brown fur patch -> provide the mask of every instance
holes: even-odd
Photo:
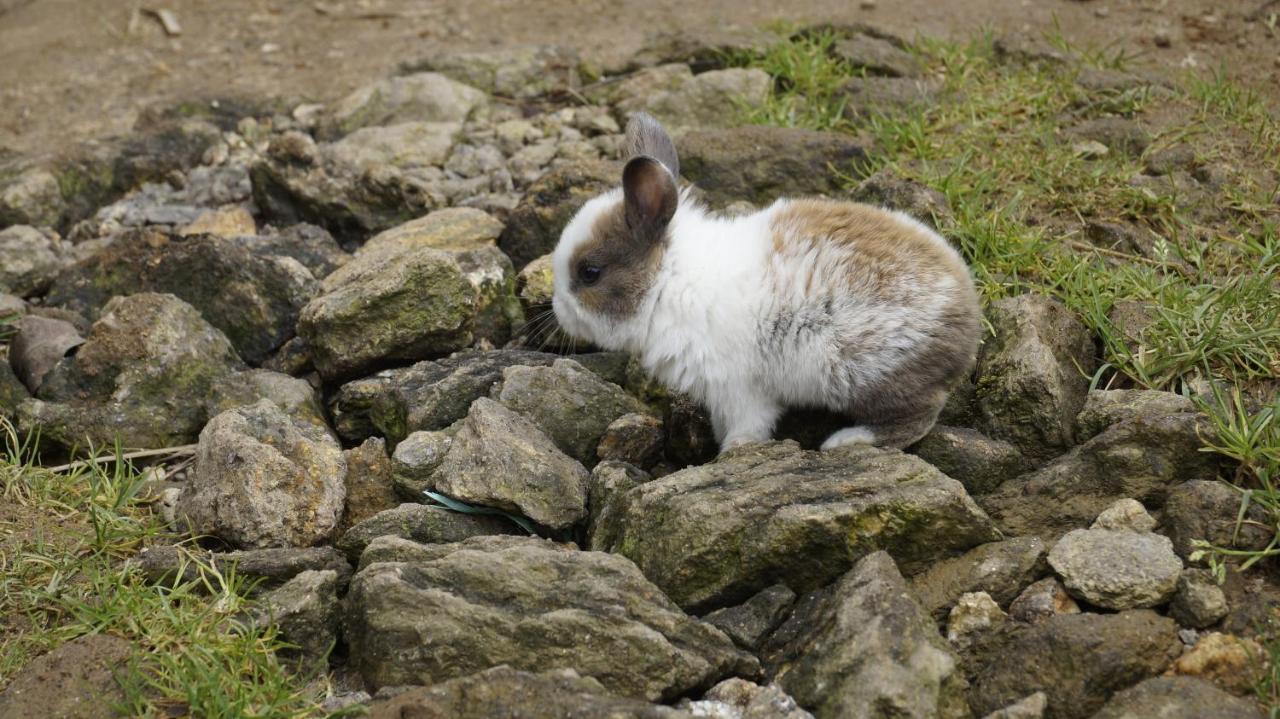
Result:
[[[569,265],[571,290],[587,310],[616,319],[622,319],[634,315],[646,292],[651,286],[660,264],[666,241],[648,242],[633,237],[626,223],[624,203],[620,200],[616,205],[600,215],[592,227],[590,239],[580,245],[571,257]],[[600,278],[594,285],[587,286],[579,279],[580,267],[591,265],[601,268]]]

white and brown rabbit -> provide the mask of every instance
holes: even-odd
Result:
[[[968,269],[958,253],[938,234],[906,215],[866,205],[822,199],[781,199],[755,214],[733,218],[713,215],[677,188],[679,165],[673,142],[652,116],[637,113],[627,125],[628,159],[620,187],[589,200],[565,227],[553,256],[555,316],[564,331],[604,348],[632,352],[655,378],[707,405],[721,450],[768,438],[785,408],[823,408],[846,414],[854,423],[825,439],[823,450],[857,442],[899,448],[919,440],[933,426],[950,390],[972,369],[979,341],[979,305]]]

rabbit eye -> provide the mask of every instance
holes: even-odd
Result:
[[[599,280],[602,273],[602,268],[592,265],[581,265],[578,270],[578,278],[583,285],[589,286],[594,284]]]

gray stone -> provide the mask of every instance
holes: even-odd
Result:
[[[766,588],[740,605],[720,609],[703,616],[702,620],[721,630],[741,648],[751,651],[756,650],[764,639],[785,620],[788,612],[795,603],[796,595],[787,586],[779,584]]]
[[[1155,176],[1163,176],[1179,171],[1191,171],[1197,163],[1197,156],[1194,148],[1188,144],[1178,143],[1173,145],[1153,151],[1146,155],[1144,162],[1144,169],[1147,174]]]
[[[8,326],[13,328],[13,334],[9,340],[8,363],[16,377],[29,392],[37,392],[44,381],[46,375],[73,350],[86,342],[74,323],[63,320],[33,315],[18,317],[16,322]]]
[[[927,613],[915,602],[889,554],[876,552],[861,559],[831,587],[803,598],[792,614],[768,642],[762,655],[769,673],[780,686],[819,717],[875,718],[880,717],[969,717],[964,695],[965,681],[957,663]]]
[[[1190,677],[1154,677],[1115,694],[1091,719],[1146,719],[1153,716],[1162,719],[1201,719],[1208,716],[1217,719],[1262,719],[1266,715],[1256,703],[1227,693],[1202,680]]]
[[[983,719],[1043,719],[1048,703],[1047,695],[1043,692],[1036,692],[1015,703],[986,715]]]
[[[577,90],[581,84],[579,76],[579,59],[576,51],[569,47],[547,46],[515,46],[492,50],[465,52],[438,52],[408,65],[406,69],[411,71],[432,70],[490,94],[509,99],[525,99],[553,93],[559,93]]]
[[[591,538],[592,548],[619,551],[630,558],[680,606],[702,611],[736,603],[780,580],[797,591],[811,591],[833,580],[863,555],[885,548],[909,571],[918,571],[938,559],[998,538],[998,533],[957,482],[909,454],[861,446],[823,452],[800,451],[793,441],[751,444],[723,454],[712,464],[688,468],[615,495],[609,510],[614,520],[600,525]]]
[[[534,260],[553,251],[564,227],[585,202],[606,190],[620,186],[622,167],[621,163],[597,160],[575,162],[553,169],[528,186],[520,202],[512,212],[499,240],[499,247],[509,256],[515,267],[523,267]]]
[[[359,559],[371,542],[380,537],[393,536],[419,543],[442,543],[457,542],[475,536],[506,534],[518,530],[511,522],[498,516],[454,512],[444,508],[412,503],[404,503],[396,507],[382,511],[354,525],[339,538],[334,545],[352,561]]]
[[[1044,570],[1045,544],[1036,537],[1016,537],[1007,540],[980,545],[957,557],[938,561],[911,579],[911,587],[921,606],[939,620],[962,594],[984,591],[1002,606],[1006,606]]]
[[[763,206],[781,196],[795,196],[819,194],[834,195],[841,193],[847,177],[860,177],[860,170],[867,158],[866,148],[860,140],[845,134],[792,128],[747,126],[730,129],[690,130],[677,141],[682,174],[696,184],[713,206],[722,206],[742,199]]]
[[[1056,577],[1048,577],[1033,583],[1018,595],[1009,606],[1009,614],[1014,620],[1030,624],[1034,624],[1053,616],[1061,614],[1076,614],[1081,611],[1061,582]]]
[[[763,686],[736,677],[722,681],[708,690],[701,700],[681,703],[680,707],[691,711],[694,716],[712,719],[813,719],[813,715],[798,706],[795,700],[774,683]]]
[[[349,255],[343,251],[331,234],[322,228],[306,223],[298,223],[276,232],[249,236],[240,235],[231,238],[234,243],[239,245],[254,255],[264,257],[289,257],[303,265],[318,279],[322,279],[349,260]]]
[[[1036,472],[1008,481],[994,491],[979,498],[981,504],[1003,530],[1013,535],[1036,534],[1043,537],[1055,537],[1069,530],[1088,526],[1102,511],[1120,499],[1133,498],[1153,509],[1161,509],[1172,486],[1190,479],[1216,475],[1218,460],[1201,450],[1203,432],[1208,431],[1208,421],[1200,415],[1185,413],[1149,419],[1138,417],[1112,427]]]
[[[616,385],[606,382],[571,359],[556,359],[551,366],[513,366],[503,370],[502,383],[493,391],[493,397],[504,406],[525,417],[546,434],[560,450],[588,466],[595,464],[597,447],[609,426],[623,415],[648,412],[643,403],[628,394]]]
[[[1189,398],[1170,392],[1151,390],[1090,390],[1087,395],[1084,405],[1077,417],[1077,435],[1080,442],[1093,437],[1109,427],[1131,418],[1140,416],[1149,418],[1186,412],[1193,412],[1196,408]]]
[[[518,670],[571,669],[596,679],[610,692],[641,700],[671,699],[731,674],[753,675],[758,671],[754,658],[737,650],[721,632],[685,616],[623,556],[562,548],[542,540],[482,537],[459,543],[424,547],[436,557],[411,562],[369,564],[356,575],[347,598],[346,622],[351,664],[371,687],[411,684],[436,684],[504,663]]]
[[[611,513],[616,506],[612,501],[614,495],[628,491],[638,485],[652,480],[652,476],[643,470],[624,462],[603,460],[593,468],[588,485],[588,536],[593,535],[602,524],[615,521]]]
[[[424,431],[414,432],[397,444],[392,455],[392,481],[396,492],[404,501],[417,502],[422,501],[424,491],[433,489],[433,476],[451,447],[456,431],[456,427],[442,431]]]
[[[918,111],[937,102],[944,85],[935,78],[859,77],[851,77],[842,84],[838,92],[846,97],[843,113],[850,121],[861,121],[876,113],[899,115]]]
[[[411,121],[460,123],[488,104],[488,99],[484,92],[438,73],[423,72],[404,76],[397,76],[381,80],[356,90],[342,99],[333,107],[327,120],[321,125],[329,135],[345,134],[364,127],[380,125],[391,125]]]
[[[315,390],[307,381],[269,370],[251,369],[229,374],[217,380],[211,388],[205,403],[208,416],[212,417],[224,411],[238,407],[255,404],[261,400],[269,400],[287,415],[327,429],[324,413]]]
[[[434,478],[435,490],[460,500],[522,514],[537,523],[554,530],[565,529],[586,518],[588,474],[580,464],[564,454],[530,421],[492,400],[481,398],[472,404]]]
[[[596,449],[596,455],[600,461],[622,461],[644,469],[650,469],[661,460],[665,441],[662,420],[648,414],[632,413],[620,416],[607,426]]]
[[[1202,541],[1214,546],[1247,550],[1263,550],[1273,537],[1266,527],[1265,511],[1252,505],[1246,512],[1244,523],[1238,521],[1242,498],[1240,491],[1224,482],[1213,480],[1192,479],[1170,488],[1159,526],[1160,532],[1170,537],[1179,556],[1189,562],[1196,549],[1195,542]],[[1204,471],[1200,476],[1211,477],[1212,472]]]
[[[643,110],[654,116],[674,133],[683,129],[732,126],[745,114],[763,107],[772,90],[772,80],[768,74],[757,68],[733,68],[713,70],[694,76],[686,65],[656,67],[641,73],[663,72],[667,67],[676,68],[675,72],[657,87],[652,87],[635,77],[630,78],[619,89],[623,92],[614,102],[619,113],[624,116]]]
[[[1065,135],[1076,140],[1095,141],[1113,151],[1140,156],[1151,142],[1151,135],[1134,120],[1120,117],[1101,117],[1082,122],[1066,130]]]
[[[200,435],[193,478],[180,497],[177,512],[196,533],[212,535],[241,548],[308,546],[328,539],[335,531],[344,506],[346,462],[337,441],[325,430],[289,416],[266,399],[258,403],[229,410],[213,418]]]
[[[979,357],[977,398],[985,433],[992,437],[1009,441],[1031,459],[1046,460],[1070,448],[1075,442],[1075,419],[1084,403],[1094,359],[1093,342],[1085,327],[1058,301],[1043,296],[1027,294],[995,301],[988,309],[987,315],[995,334],[984,343]]]
[[[887,168],[878,171],[865,179],[851,192],[852,200],[903,212],[936,229],[940,223],[944,225],[952,220],[953,214],[948,200],[941,192],[902,177],[893,170]]]
[[[985,592],[973,592],[961,595],[948,613],[947,622],[947,639],[953,646],[963,646],[972,641],[973,635],[988,630],[1009,618],[996,602]]]
[[[18,414],[23,430],[39,429],[45,438],[67,446],[110,446],[118,440],[127,448],[168,447],[192,442],[207,418],[201,398],[207,396],[214,382],[239,367],[239,359],[226,337],[202,318],[199,312],[173,295],[141,293],[109,300],[85,341],[74,356],[61,360],[46,376],[36,399],[21,403]]]
[[[335,548],[327,546],[322,547],[257,549],[215,553],[195,550],[185,546],[157,546],[143,549],[134,561],[148,582],[164,584],[199,581],[200,574],[197,563],[206,564],[222,574],[231,572],[252,582],[255,589],[260,591],[280,586],[304,571],[335,572],[339,586],[346,587],[352,573],[352,567]]]
[[[343,451],[347,467],[345,479],[345,503],[339,531],[344,533],[353,526],[383,511],[398,506],[399,502],[393,484],[393,469],[391,460],[387,454],[385,442],[382,438],[370,438],[359,446]]]
[[[1049,697],[1046,716],[1058,719],[1081,719],[1093,715],[1114,692],[1161,673],[1181,652],[1175,623],[1148,610],[1132,610],[1114,614],[1061,614],[1032,625],[1010,623],[983,638],[984,645],[972,655],[978,660],[971,668],[969,705],[977,716],[998,710],[1041,690]]]
[[[277,626],[280,639],[293,646],[281,652],[286,657],[296,657],[310,667],[321,667],[337,640],[339,613],[338,588],[338,573],[332,570],[307,570],[300,573],[281,586],[265,594],[261,605],[255,608],[255,620],[264,624],[269,622]]]
[[[835,55],[853,67],[864,71],[867,75],[895,77],[910,77],[921,73],[921,64],[912,54],[903,49],[898,43],[868,34],[857,33],[837,41],[832,48]]]
[[[980,495],[992,491],[1002,483],[1018,476],[1029,469],[1029,463],[1018,449],[1008,442],[992,439],[975,430],[936,424],[928,434],[912,447],[911,451],[949,476],[960,481],[971,495]]]
[[[1169,608],[1169,615],[1183,626],[1195,629],[1204,629],[1215,624],[1229,613],[1225,593],[1208,569],[1184,569],[1177,582],[1176,590]]]
[[[1155,529],[1156,523],[1140,502],[1132,499],[1121,499],[1100,513],[1090,529],[1125,530],[1142,533],[1148,533]]]
[[[0,230],[0,292],[26,297],[41,294],[48,289],[64,262],[65,253],[60,238],[54,233],[46,233],[25,225],[15,225]]]
[[[1049,552],[1048,561],[1073,596],[1096,606],[1118,611],[1128,609],[1154,607],[1165,604],[1172,597],[1182,570],[1182,562],[1173,551],[1172,544],[1168,538],[1158,534],[1104,529],[1072,530],[1061,538]]]

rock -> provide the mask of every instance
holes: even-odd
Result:
[[[1213,546],[1257,551],[1264,549],[1273,537],[1265,525],[1265,513],[1255,505],[1246,512],[1245,522],[1237,521],[1242,498],[1239,490],[1221,481],[1192,479],[1170,488],[1160,523],[1160,532],[1170,537],[1179,556],[1190,563],[1196,549],[1195,542],[1204,541]],[[1198,476],[1211,477],[1213,473],[1203,468]]]
[[[226,238],[241,236],[252,236],[257,234],[256,222],[247,209],[237,205],[232,205],[202,212],[196,219],[176,231],[181,236],[208,234]]]
[[[110,300],[75,356],[63,359],[47,374],[36,399],[23,403],[19,409],[20,423],[25,430],[40,429],[42,436],[67,446],[80,445],[110,446],[118,439],[125,448],[168,447],[192,442],[207,418],[201,398],[207,396],[214,382],[234,370],[240,362],[225,335],[207,323],[194,308],[170,294],[141,293]]]
[[[333,107],[328,119],[322,123],[323,132],[329,136],[344,135],[363,127],[392,125],[411,121],[420,122],[460,123],[488,104],[488,99],[484,92],[439,73],[422,72],[404,76],[394,76],[363,87],[346,96]]]
[[[0,165],[0,225],[6,226],[19,225],[29,225],[51,227],[58,225],[67,210],[66,202],[62,196],[57,177],[51,169],[31,162],[19,160]]]
[[[865,120],[876,112],[891,115],[902,115],[919,111],[936,103],[943,90],[943,84],[934,78],[858,77],[848,78],[836,92],[846,98],[843,113],[846,119],[856,122]]]
[[[1092,719],[1142,719],[1148,717],[1159,717],[1163,719],[1198,719],[1211,716],[1220,719],[1261,719],[1265,716],[1256,703],[1229,695],[1207,682],[1192,678],[1180,677],[1154,677],[1115,694]]]
[[[557,359],[549,366],[512,366],[503,370],[502,383],[492,392],[495,400],[529,420],[550,438],[560,450],[589,467],[597,461],[596,450],[607,430],[616,419],[628,414],[647,413],[647,407],[616,385],[606,382],[571,359]]]
[[[514,271],[502,253],[471,233],[491,234],[492,225],[476,226],[471,208],[445,210],[438,223],[459,225],[448,235],[459,244],[478,243],[473,249],[446,249],[439,227],[423,235],[397,235],[383,241],[377,238],[322,282],[321,293],[300,312],[298,333],[308,345],[314,362],[321,375],[330,379],[353,376],[393,361],[418,360],[464,348],[480,338],[503,343],[520,311],[514,296]]]
[[[1169,610],[1169,615],[1183,626],[1195,629],[1204,629],[1216,623],[1228,614],[1228,608],[1225,594],[1214,578],[1211,571],[1204,569],[1186,569],[1180,575]]]
[[[1034,537],[1016,537],[1007,540],[980,545],[957,557],[938,561],[911,579],[911,588],[923,608],[937,619],[941,619],[954,602],[965,593],[984,592],[1000,605],[1006,606],[1044,570],[1045,543]]]
[[[282,651],[285,657],[297,656],[306,665],[323,668],[325,660],[336,642],[339,616],[338,588],[338,573],[332,570],[305,570],[281,586],[265,594],[260,605],[255,612],[256,621],[263,624],[270,622],[277,625],[280,639],[293,646]]]
[[[1047,694],[1038,691],[1015,703],[986,715],[983,719],[1043,719],[1048,703]]]
[[[661,460],[665,441],[662,420],[647,414],[632,413],[620,416],[608,425],[601,437],[595,453],[601,462],[610,460],[627,462],[643,469],[650,469]]]
[[[911,455],[865,447],[823,452],[800,451],[793,442],[756,443],[721,455],[714,463],[677,472],[616,495],[609,508],[613,521],[603,523],[591,537],[591,548],[620,552],[629,557],[678,604],[696,611],[737,603],[771,584],[782,582],[799,591],[810,591],[831,581],[859,558],[877,549],[887,549],[911,573],[943,557],[999,537],[988,520],[957,483]]]
[[[1008,619],[1007,615],[986,592],[976,592],[961,595],[949,612],[947,623],[947,638],[954,646],[967,643],[972,635],[983,631]]]
[[[254,589],[265,590],[280,586],[305,571],[335,572],[339,586],[346,587],[352,573],[352,567],[334,547],[282,548],[256,549],[216,553],[193,550],[185,546],[155,546],[142,549],[135,561],[148,582],[163,584],[199,581],[199,573],[196,563],[203,563],[224,574],[231,571],[253,583]]]
[[[1173,621],[1146,610],[1132,610],[1114,614],[1066,614],[1050,617],[1034,625],[1007,624],[1002,632],[992,632],[983,650],[975,654],[980,662],[971,669],[969,703],[976,716],[995,711],[1040,690],[1048,696],[1047,717],[1074,719],[1091,716],[1116,691],[1160,673],[1182,650]]]
[[[247,361],[257,365],[292,336],[302,307],[317,293],[318,285],[311,273],[293,258],[255,255],[233,240],[211,235],[181,237],[151,230],[138,230],[117,237],[107,248],[61,273],[47,301],[94,318],[112,297],[143,291],[171,293],[195,307],[210,324],[222,331]]]
[[[696,716],[717,719],[813,719],[813,715],[798,706],[796,701],[775,684],[763,686],[738,678],[731,678],[714,685],[699,701],[682,702],[680,706],[689,710]]]
[[[1030,624],[1034,624],[1053,616],[1063,614],[1077,614],[1081,610],[1058,579],[1052,576],[1032,583],[1015,598],[1009,607],[1009,615],[1014,620]]]
[[[1163,176],[1179,171],[1188,171],[1193,170],[1197,162],[1197,155],[1194,148],[1189,144],[1179,143],[1153,151],[1145,156],[1144,169],[1147,174],[1155,176]]]
[[[993,45],[997,58],[1014,63],[1038,64],[1048,67],[1065,65],[1075,59],[1075,55],[1072,51],[1062,49],[1039,34],[1015,32],[1002,35],[995,38]]]
[[[512,212],[498,242],[500,248],[508,255],[515,266],[522,267],[534,260],[553,251],[564,227],[586,201],[607,190],[620,186],[622,167],[621,163],[596,160],[585,160],[571,163],[551,170],[528,186],[520,202]]]
[[[761,53],[771,45],[784,38],[774,30],[733,24],[696,28],[675,27],[661,29],[649,35],[639,50],[616,67],[606,66],[606,74],[620,74],[640,68],[669,63],[685,63],[698,72],[724,67],[726,58],[736,54],[755,56]]]
[[[1055,537],[1071,529],[1088,526],[1098,514],[1119,499],[1132,498],[1153,509],[1161,509],[1172,486],[1189,479],[1216,475],[1217,460],[1200,450],[1202,433],[1208,431],[1207,421],[1200,415],[1183,413],[1151,419],[1136,418],[1112,427],[1036,472],[1008,481],[992,492],[979,498],[981,504],[1003,530],[1013,535],[1036,534],[1043,537]]]
[[[1018,476],[1028,469],[1028,463],[1019,450],[1008,442],[990,439],[976,430],[942,425],[935,425],[926,436],[911,448],[912,452],[947,475],[961,482],[972,496],[991,492],[1002,483]]]
[[[21,316],[13,325],[14,333],[9,341],[8,364],[16,377],[29,392],[33,393],[38,391],[48,373],[74,350],[85,342],[76,326],[68,321],[32,315]]]
[[[900,44],[871,34],[857,33],[839,40],[831,47],[834,55],[856,69],[862,70],[868,76],[909,77],[919,75],[922,70],[920,63],[912,54],[903,49]]]
[[[1096,606],[1117,611],[1160,606],[1172,599],[1182,568],[1182,562],[1173,551],[1171,541],[1164,536],[1152,533],[1103,529],[1072,530],[1061,538],[1049,552],[1048,561],[1073,596]]]
[[[851,199],[905,213],[935,229],[941,224],[946,225],[954,219],[948,199],[941,192],[902,177],[888,168],[880,170],[863,180],[851,193]]]
[[[276,372],[260,369],[251,369],[225,375],[213,383],[205,403],[207,416],[212,417],[224,411],[238,407],[256,404],[259,400],[269,400],[290,417],[311,423],[321,428],[328,429],[323,410],[315,391],[308,382]]]
[[[713,207],[744,199],[762,207],[780,196],[795,196],[819,194],[835,195],[841,193],[844,180],[832,170],[858,179],[868,156],[862,141],[845,134],[779,127],[746,126],[730,129],[691,130],[677,141],[683,175],[699,187]]]
[[[515,525],[503,518],[490,515],[457,513],[440,507],[405,502],[396,507],[382,511],[354,525],[339,538],[335,546],[352,561],[359,559],[370,543],[380,537],[391,536],[428,544],[458,542],[474,536],[507,534],[516,531]]]
[[[669,398],[664,413],[664,425],[666,429],[666,442],[665,455],[679,467],[704,464],[715,458],[719,450],[719,445],[715,438],[709,415],[706,409],[685,395],[676,395]]]
[[[369,707],[368,719],[400,719],[410,717],[464,719],[485,719],[517,713],[523,719],[547,719],[605,717],[612,719],[692,719],[693,715],[668,707],[613,695],[596,679],[581,676],[571,669],[552,670],[536,674],[502,665],[471,675],[457,678],[427,687],[413,687],[390,698],[374,702]]]
[[[1121,499],[1099,514],[1090,529],[1123,530],[1141,533],[1148,533],[1155,529],[1157,523],[1147,512],[1142,504],[1132,499]]]
[[[577,52],[569,47],[547,46],[518,46],[486,51],[466,52],[438,52],[405,67],[410,71],[432,70],[489,94],[509,99],[525,99],[553,93],[561,93],[578,89],[581,84],[578,71],[579,61]]]
[[[258,403],[229,410],[211,419],[200,435],[193,478],[179,500],[178,515],[185,517],[193,532],[212,535],[240,548],[258,548],[314,545],[331,537],[341,516],[345,494],[344,478],[347,468],[339,445],[327,431],[288,415],[266,399]]]
[[[571,669],[598,680],[610,692],[637,699],[671,699],[732,673],[754,674],[755,660],[733,648],[729,639],[710,626],[687,618],[623,556],[559,548],[540,539],[474,538],[465,542],[427,547],[436,557],[407,563],[374,563],[357,573],[347,598],[346,622],[352,665],[372,687],[406,684],[434,684],[505,663],[518,670]]]
[[[345,479],[345,503],[339,530],[343,534],[353,526],[385,510],[395,508],[399,503],[393,484],[393,465],[387,454],[385,442],[382,438],[370,438],[359,446],[343,452],[347,468]]]
[[[861,559],[831,587],[802,598],[793,613],[768,642],[762,656],[773,680],[805,707],[822,717],[968,717],[964,696],[965,682],[956,662],[929,617],[912,598],[892,559],[885,552],[875,552]]]
[[[621,83],[613,103],[623,118],[641,110],[650,113],[674,133],[689,128],[724,127],[733,125],[745,114],[763,107],[772,89],[773,79],[762,70],[754,68],[733,68],[713,70],[694,76],[685,64],[647,69]],[[664,73],[669,68],[677,70],[656,83],[646,82],[642,76],[648,73]]]
[[[582,466],[564,454],[529,420],[492,400],[481,398],[473,403],[434,477],[435,490],[457,499],[521,514],[541,525],[554,530],[565,530],[586,517],[588,474]]]
[[[24,401],[30,400],[30,396],[26,388],[14,374],[8,363],[0,362],[0,417],[11,423],[16,422],[18,409]]]
[[[1084,405],[1077,418],[1077,434],[1080,441],[1089,439],[1113,425],[1138,416],[1150,418],[1197,410],[1191,400],[1175,393],[1151,390],[1090,390],[1087,395]]]
[[[290,257],[308,269],[315,278],[322,279],[347,262],[350,258],[341,248],[331,234],[322,228],[305,223],[298,223],[280,231],[261,235],[242,235],[231,238],[233,242],[243,247],[252,254],[264,257]]]
[[[1140,155],[1151,143],[1151,135],[1134,120],[1120,117],[1102,117],[1084,121],[1068,129],[1064,133],[1067,137],[1082,141],[1090,141],[1099,143],[1110,150],[1132,155]]]
[[[397,494],[406,501],[422,501],[423,492],[434,487],[433,476],[451,447],[457,428],[452,426],[449,430],[414,432],[396,445],[392,458],[392,482]]]
[[[977,400],[985,433],[992,437],[1009,441],[1032,459],[1047,460],[1075,444],[1075,418],[1084,403],[1094,359],[1093,341],[1084,327],[1060,302],[1043,296],[1028,294],[995,301],[988,309],[987,316],[994,329],[994,336],[985,342],[979,355]]]
[[[778,584],[764,589],[742,604],[717,610],[705,616],[701,619],[721,630],[740,647],[749,651],[757,649],[763,640],[783,622],[796,599],[796,594],[784,585]]]
[[[588,536],[592,535],[601,524],[614,521],[610,511],[615,507],[611,503],[614,495],[628,491],[638,485],[652,480],[652,476],[633,465],[618,461],[602,460],[592,470],[588,485]]]
[[[43,233],[35,228],[25,225],[14,225],[0,230],[0,292],[26,297],[42,294],[47,290],[64,263],[66,252],[59,237],[54,233]]]
[[[1205,680],[1232,694],[1247,696],[1253,694],[1260,679],[1267,669],[1268,652],[1254,640],[1216,632],[1211,632],[1202,635],[1191,649],[1178,657],[1166,675],[1192,677]]]
[[[117,673],[133,659],[136,650],[131,642],[110,634],[89,634],[71,640],[34,659],[15,674],[8,676],[7,686],[0,694],[0,715],[8,719],[42,719],[49,717],[72,719],[108,719],[118,716],[114,705],[125,705],[127,698],[117,679]]]

